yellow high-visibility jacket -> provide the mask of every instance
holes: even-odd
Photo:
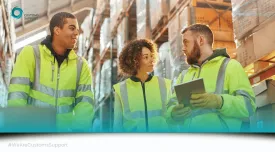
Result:
[[[233,59],[229,59],[229,57],[225,49],[217,49],[201,66],[193,65],[187,70],[182,71],[177,80],[177,84],[179,84],[200,78],[203,78],[206,92],[211,93],[218,94],[222,97],[223,101],[223,105],[221,109],[212,109],[194,108],[190,106],[192,110],[190,117],[184,120],[176,122],[171,118],[171,114],[173,107],[178,103],[175,92],[171,97],[168,106],[168,122],[180,126],[180,131],[187,132],[185,131],[198,132],[239,132],[241,128],[242,124],[244,120],[249,120],[249,117],[253,115],[256,109],[255,102],[255,96],[247,76],[242,67],[240,63]]]
[[[117,132],[166,132],[170,130],[165,118],[166,116],[166,105],[168,101],[168,96],[170,92],[171,84],[170,80],[155,76],[151,76],[143,83],[136,77],[132,76],[132,77],[114,85],[115,95],[114,121],[114,131]]]
[[[72,49],[69,53],[67,63],[66,60],[59,66],[51,52],[46,46],[40,44],[33,46],[25,46],[18,56],[13,70],[9,88],[8,102],[8,106],[22,106],[31,105],[37,107],[47,107],[56,108],[57,116],[57,129],[61,131],[67,131],[71,129],[80,130],[87,130],[90,128],[92,119],[94,114],[93,107],[93,94],[91,86],[91,73],[86,60],[82,57],[78,57]]]

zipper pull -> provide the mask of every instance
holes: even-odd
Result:
[[[52,64],[52,81],[53,83],[54,75],[54,66],[53,62],[51,62]]]

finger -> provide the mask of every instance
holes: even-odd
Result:
[[[199,104],[204,102],[206,101],[202,98],[200,99],[191,99],[190,102],[192,104]]]
[[[203,94],[191,94],[191,97],[190,98],[195,100],[198,99],[202,98]]]
[[[183,119],[191,116],[191,111],[185,111],[187,112],[177,115],[175,115],[175,118],[179,119]]]
[[[182,109],[176,112],[177,115],[185,114],[186,113],[191,111],[192,110],[188,107],[183,109]]]
[[[192,104],[193,107],[197,107],[198,109],[198,107],[202,108],[206,106],[206,102],[201,102],[203,103]]]
[[[176,109],[176,111],[181,109],[185,106],[183,104],[179,104],[175,106],[174,109],[175,111]]]

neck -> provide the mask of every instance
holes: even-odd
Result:
[[[199,60],[198,59],[198,64],[201,65],[203,61],[213,54],[213,50],[209,47],[205,48],[202,52],[201,50],[201,56]]]
[[[135,76],[138,78],[144,83],[148,78],[148,74],[145,72],[137,72],[139,73]]]
[[[66,49],[60,45],[60,43],[54,39],[53,38],[52,45],[52,46],[54,50],[56,53],[56,54],[60,55],[64,55],[66,51]]]

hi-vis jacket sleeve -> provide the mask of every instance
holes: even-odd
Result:
[[[12,76],[10,81],[8,99],[8,106],[23,106],[27,104],[27,100],[29,96],[29,94],[30,88],[33,82],[34,78],[35,59],[32,46],[25,46],[18,56],[12,72]]]
[[[245,119],[249,118],[249,116],[252,116],[256,109],[255,100],[255,96],[247,76],[240,63],[235,60],[231,60],[227,66],[226,71],[225,84],[224,82],[225,87],[223,88],[229,88],[223,92],[228,92],[228,94],[222,94],[222,96],[224,103],[221,109],[218,111],[225,116],[238,118]]]
[[[172,124],[178,123],[177,122],[173,120],[171,116],[172,110],[174,107],[175,106],[179,103],[178,102],[175,91],[174,92],[174,87],[175,86],[171,85],[171,93],[169,94],[168,103],[166,105],[167,110],[166,115],[167,123]],[[176,82],[176,84],[180,84],[181,78],[182,76],[182,72],[177,79]]]
[[[94,116],[94,96],[92,90],[92,77],[90,69],[89,69],[87,61],[83,58],[83,64],[80,77],[79,84],[76,95],[76,106],[74,107],[73,126],[74,129],[86,130],[90,128],[91,128],[93,116]]]

